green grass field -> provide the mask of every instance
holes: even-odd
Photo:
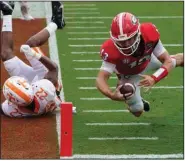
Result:
[[[153,22],[159,30],[163,44],[172,44],[180,46],[166,46],[170,54],[179,52],[183,52],[183,2],[80,2],[76,3],[70,2],[64,2],[65,9],[66,27],[62,30],[57,30],[57,37],[59,52],[65,97],[66,101],[72,101],[77,108],[78,113],[74,117],[74,141],[73,154],[95,154],[110,155],[117,154],[121,155],[136,154],[183,154],[183,113],[183,68],[179,68],[172,71],[167,78],[160,82],[155,86],[164,86],[164,88],[154,89],[146,93],[142,92],[143,97],[151,103],[151,112],[143,114],[140,118],[136,118],[129,113],[122,111],[126,109],[125,104],[108,100],[96,100],[98,98],[106,98],[95,89],[95,79],[98,69],[101,65],[100,58],[98,53],[101,45],[104,40],[109,37],[109,29],[112,19],[117,13],[125,11],[131,12],[140,17],[140,22]],[[121,124],[116,126],[89,124],[86,123],[138,123],[137,125],[127,125]],[[127,140],[123,137],[131,137],[136,138],[138,137],[151,138],[147,140]],[[114,87],[116,83],[116,79],[110,79],[109,84]],[[95,140],[98,138],[108,138],[111,140]],[[85,70],[85,68],[95,68],[95,70]],[[112,112],[104,111],[106,110],[116,110]],[[124,139],[118,141],[115,137]],[[103,110],[96,113],[95,110]],[[87,100],[92,98],[96,99],[94,100]],[[139,123],[147,123],[140,125]],[[82,6],[76,6],[80,4]],[[122,110],[120,113],[118,110]]]

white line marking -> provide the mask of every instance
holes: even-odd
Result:
[[[182,160],[184,156],[183,153],[178,153],[176,154],[137,154],[121,155],[116,154],[110,155],[94,154],[77,154],[73,155],[73,159],[103,159],[107,160],[112,159],[169,159],[182,158]]]
[[[68,40],[105,40],[109,38],[107,38],[68,38]]]
[[[91,70],[95,71],[93,70],[100,70],[100,68],[74,68],[74,70],[83,70],[84,71]]]
[[[92,24],[90,23],[95,24],[104,24],[104,22],[102,21],[70,21],[66,23],[71,24]]]
[[[156,87],[152,87],[152,89],[182,89],[185,87],[181,86],[154,86]],[[95,90],[98,88],[94,87],[79,87],[80,90]],[[110,87],[111,89],[115,89],[117,87]],[[82,79],[87,79],[84,77],[82,77]],[[75,79],[80,78],[81,80],[81,77],[78,77]],[[96,79],[96,77],[92,77],[93,80],[93,78]],[[115,78],[116,80],[116,77]]]
[[[94,80],[98,77],[76,77],[76,79],[84,80],[88,79],[86,80],[90,79],[88,80]],[[117,77],[110,77],[110,79],[117,79]],[[83,87],[86,88],[95,88],[93,87]]]
[[[152,123],[143,123],[131,122],[129,123],[85,123],[85,125],[90,126],[138,126],[139,125],[148,126]]]
[[[58,66],[59,70],[59,74],[58,76],[61,82],[62,85],[62,78],[61,73],[60,69],[61,70],[58,54],[58,49],[57,44],[56,35],[54,32],[53,35],[51,35],[48,41],[49,42],[49,46],[50,58],[54,61],[55,61]],[[58,140],[59,150],[60,148],[60,135],[61,137],[60,130],[61,132],[60,127],[61,124],[60,119],[60,108],[57,112],[56,110],[56,128],[58,136]],[[44,4],[45,6],[46,18],[47,26],[50,22],[52,13],[51,5],[51,2],[45,2]],[[63,102],[64,101],[65,101],[64,91],[62,87],[62,89],[60,95],[60,96]],[[62,86],[63,88],[63,85]]]
[[[109,98],[80,98],[80,100],[92,101],[97,100],[112,100]]]
[[[108,140],[157,140],[160,138],[156,137],[89,137],[88,140],[97,140],[101,141]]]
[[[67,34],[73,34],[71,35],[78,34],[83,34],[81,35],[87,34],[91,34],[89,35],[96,34],[100,34],[98,35],[103,34],[110,34],[107,32],[67,32]]]
[[[98,10],[98,8],[91,8],[85,7],[87,8],[65,8],[65,11],[85,11],[83,10],[87,11],[85,10],[91,11]],[[65,6],[66,6],[66,5],[65,4]]]
[[[100,14],[100,12],[65,12],[65,15],[72,15],[72,14],[75,15],[94,15],[92,14],[96,15],[94,14]],[[78,18],[77,16],[76,18]],[[66,17],[67,17],[68,16],[66,16]]]
[[[84,113],[106,113],[119,112],[124,112],[128,113],[130,111],[126,110],[83,110]]]
[[[102,60],[73,60],[73,62],[102,62]]]
[[[142,19],[181,19],[184,17],[182,16],[137,16],[137,18]],[[83,16],[85,17],[64,17],[67,19],[78,19],[76,18],[81,19],[113,19],[113,17],[100,17],[102,16],[94,17],[93,16],[89,17],[91,16],[87,17]]]
[[[71,54],[99,54],[99,52],[90,52],[86,51],[88,52],[71,52]]]
[[[98,29],[107,28],[105,26],[101,26],[97,27],[98,26],[89,26],[91,27],[85,26],[87,27],[79,26],[73,26],[75,27],[71,26],[73,27],[69,27],[67,28],[76,29]]]
[[[69,47],[76,47],[74,48],[81,47],[99,47],[102,45],[98,44],[74,44],[76,45],[69,44]],[[183,46],[183,44],[163,44],[164,47],[179,47]]]
[[[75,7],[80,6],[80,7],[83,6],[87,6],[85,7],[92,6],[96,6],[96,4],[65,4],[65,7],[73,7],[77,6]]]

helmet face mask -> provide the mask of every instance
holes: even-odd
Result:
[[[137,49],[139,45],[140,41],[140,35],[139,26],[140,26],[139,22],[135,17],[135,16],[129,13],[124,12],[117,15],[116,16],[113,20],[112,23],[110,33],[111,38],[115,45],[122,54],[128,56],[132,55]]]
[[[30,104],[33,100],[34,96],[33,92],[32,87],[27,80],[22,77],[14,76],[6,80],[3,86],[3,93],[6,99],[10,102],[15,104],[19,106],[26,106]]]

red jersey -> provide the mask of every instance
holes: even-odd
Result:
[[[120,74],[127,75],[133,75],[141,73],[147,66],[150,61],[151,57],[151,55],[156,45],[160,38],[160,35],[156,27],[151,23],[142,23],[140,26],[141,37],[141,41],[138,47],[138,48],[134,54],[138,55],[142,55],[136,57],[132,55],[130,56],[126,56],[121,53],[114,44],[112,40],[110,39],[106,40],[102,45],[100,53],[101,55],[101,57],[104,61],[109,62],[116,65],[116,69]]]

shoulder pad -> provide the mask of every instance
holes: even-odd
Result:
[[[140,31],[143,38],[145,42],[157,42],[160,38],[160,34],[158,30],[154,24],[150,23],[142,23],[140,26]]]
[[[113,40],[108,39],[110,40],[105,41],[102,45],[100,51],[100,55],[102,59],[103,60],[111,63],[116,64],[116,61],[118,57],[118,53],[117,49],[112,41]]]

